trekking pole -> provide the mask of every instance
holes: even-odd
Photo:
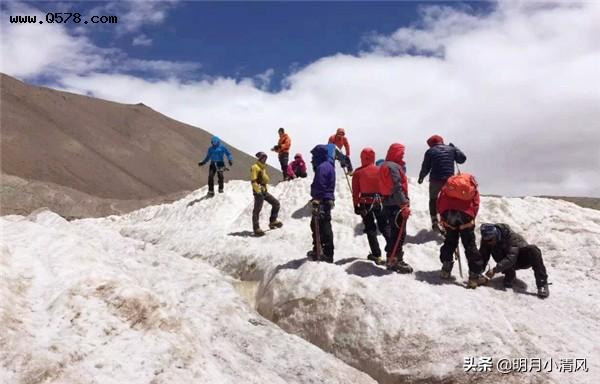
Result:
[[[461,278],[463,278],[462,266],[461,262],[460,251],[460,244],[457,244],[457,247],[455,251],[455,259],[457,260],[459,268],[459,273]]]
[[[455,162],[457,170],[457,172],[460,176],[461,172],[459,166],[460,165],[456,162]]]
[[[388,260],[388,265],[394,266],[396,259],[396,253],[405,228],[407,219],[403,219],[398,232],[396,241],[395,241],[393,249],[392,248],[391,260]],[[395,221],[396,224],[397,222],[398,216],[401,214],[402,210],[400,210],[396,216]]]
[[[317,255],[317,262],[320,262],[321,260],[322,247],[321,243],[320,234],[320,227],[319,223],[320,215],[320,206],[319,204],[318,209],[315,210],[313,206],[313,216],[315,232],[316,251]]]
[[[352,192],[353,194],[351,184],[349,180],[348,175],[345,168],[343,166],[342,168],[344,172],[345,176],[349,189],[352,195]]]

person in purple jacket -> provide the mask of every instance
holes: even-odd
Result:
[[[311,187],[311,203],[313,212],[313,216],[311,222],[311,227],[313,242],[313,250],[308,252],[309,259],[316,260],[320,259],[326,262],[333,263],[334,249],[333,234],[331,224],[331,211],[334,206],[335,174],[335,169],[333,161],[328,154],[328,149],[327,145],[318,145],[311,149],[313,170],[315,174]]]

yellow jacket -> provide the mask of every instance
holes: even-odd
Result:
[[[261,193],[267,191],[267,185],[269,182],[269,177],[267,173],[266,165],[258,161],[250,168],[250,175],[252,187],[254,193]]]

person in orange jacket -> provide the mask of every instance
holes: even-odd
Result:
[[[350,158],[350,148],[349,143],[345,135],[345,130],[342,128],[338,128],[335,134],[329,137],[328,144],[334,144],[336,149],[335,152],[335,159],[340,161],[342,168],[347,169],[348,175],[353,176],[353,169]],[[345,155],[341,152],[342,146],[345,150]]]
[[[277,145],[272,148],[272,150],[278,153],[278,157],[284,181],[290,180],[287,174],[288,165],[289,157],[289,152],[291,145],[291,139],[287,133],[286,134],[284,128],[278,128],[279,139]]]
[[[381,194],[379,186],[379,167],[375,165],[375,151],[371,148],[367,147],[362,150],[361,155],[361,166],[354,171],[354,175],[352,181],[352,189],[354,209],[355,214],[360,215],[363,221],[364,227],[364,232],[367,236],[368,241],[371,252],[366,258],[380,265],[384,263],[381,257],[381,251],[377,237],[377,231],[379,230],[387,241],[389,234],[389,229],[385,215],[383,213],[383,208]]]
[[[459,245],[459,237],[464,247],[469,269],[468,288],[474,288],[487,282],[487,278],[482,275],[484,263],[476,244],[475,230],[475,221],[480,205],[480,197],[476,180],[471,174],[463,173],[449,178],[441,189],[437,199],[437,209],[441,217],[441,223],[445,230],[445,236],[444,243],[440,249],[440,260],[443,265],[439,276],[443,279],[452,279],[451,273],[453,266],[453,255]]]

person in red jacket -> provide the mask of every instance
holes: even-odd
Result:
[[[475,226],[475,219],[479,210],[480,198],[475,178],[467,173],[450,177],[440,191],[437,201],[437,209],[441,217],[441,223],[446,233],[444,243],[440,250],[440,259],[443,265],[439,276],[444,279],[452,279],[451,273],[453,266],[453,255],[459,245],[458,241],[460,237],[464,247],[469,269],[469,275],[468,288],[474,288],[487,282],[486,278],[482,275],[484,264],[477,247],[474,230]]]
[[[286,134],[284,128],[279,128],[278,133],[279,137],[278,144],[273,147],[272,150],[278,153],[278,157],[284,181],[290,180],[287,174],[289,157],[289,152],[291,145],[291,139],[287,133]]]
[[[340,163],[343,169],[347,169],[347,174],[351,176],[353,175],[353,169],[350,158],[350,148],[349,143],[345,135],[345,130],[342,128],[338,128],[335,134],[329,137],[328,144],[334,144],[336,149],[335,154],[335,159],[340,161]],[[345,151],[345,155],[341,152],[342,146]]]
[[[377,229],[381,232],[386,240],[389,236],[389,228],[383,211],[382,200],[379,185],[379,168],[375,164],[375,153],[373,149],[367,147],[362,150],[361,155],[361,166],[354,171],[354,175],[352,181],[352,189],[354,209],[355,214],[362,216],[364,227],[364,232],[367,236],[368,241],[371,252],[367,258],[379,265],[383,264],[381,253],[377,237]]]
[[[402,250],[406,235],[406,223],[410,214],[407,178],[405,174],[405,164],[403,159],[405,148],[402,144],[394,143],[389,147],[385,161],[381,164],[379,172],[379,187],[382,195],[383,203],[383,212],[389,225],[389,235],[387,244],[385,249],[387,253],[387,269],[401,273],[412,273],[412,267],[404,261],[403,256],[404,254]]]

